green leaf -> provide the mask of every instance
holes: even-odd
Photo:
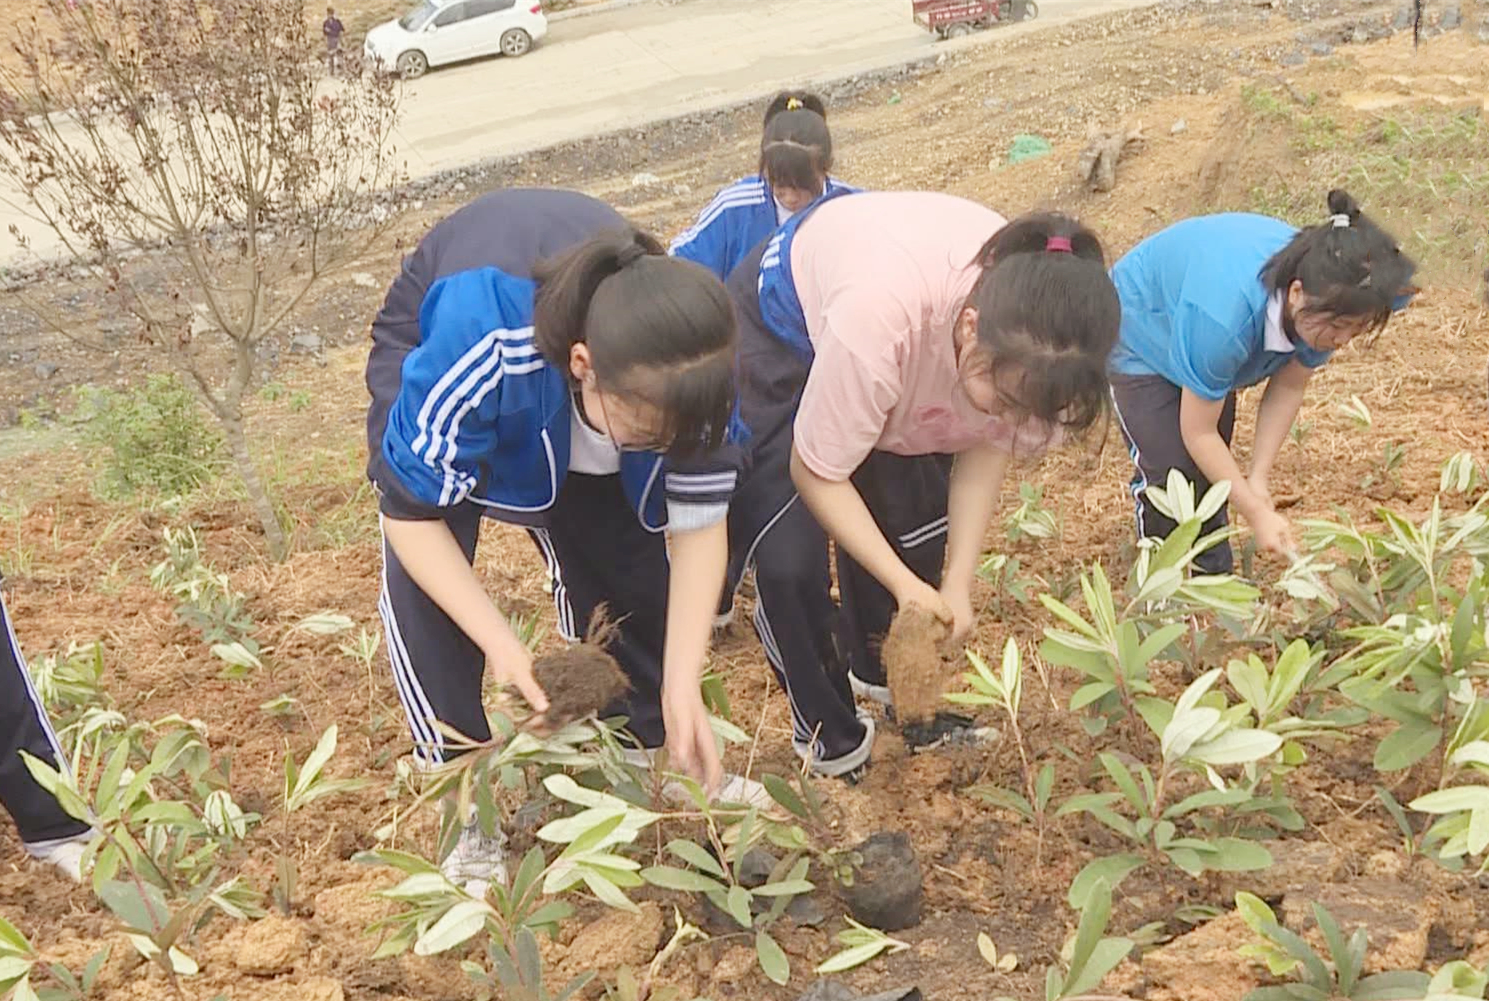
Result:
[[[297,624],[296,628],[317,635],[334,635],[353,628],[355,622],[347,615],[325,611],[304,618]]]
[[[11,990],[9,1001],[39,1001],[38,996],[31,985],[28,977],[18,982]]]
[[[1197,810],[1220,806],[1234,806],[1246,802],[1252,798],[1249,791],[1239,788],[1221,790],[1210,789],[1192,795],[1171,806],[1163,812],[1163,817],[1172,819],[1184,816]]]
[[[1412,810],[1435,814],[1441,814],[1489,808],[1489,786],[1477,785],[1469,785],[1448,788],[1429,793],[1412,800],[1409,805]]]
[[[1141,813],[1147,813],[1147,797],[1143,795],[1125,764],[1110,753],[1101,753],[1099,757],[1099,761],[1130,804]]]
[[[1171,762],[1184,758],[1201,738],[1206,734],[1220,721],[1221,715],[1219,710],[1204,705],[1186,709],[1177,706],[1174,714],[1161,736],[1161,750],[1165,760]]]
[[[753,890],[753,896],[766,898],[798,895],[812,892],[815,888],[813,883],[803,879],[788,879],[779,881],[770,882]]]
[[[1029,819],[1034,818],[1034,808],[1023,796],[1011,790],[993,786],[977,786],[967,791],[993,806],[1014,811]]]
[[[772,982],[783,986],[789,981],[790,967],[789,962],[784,952],[776,942],[764,929],[759,929],[756,938],[756,949],[761,969]]]
[[[734,885],[729,888],[726,897],[726,910],[742,928],[750,928],[753,924],[753,917],[751,911],[751,893],[742,886]]]
[[[1081,973],[1106,928],[1110,916],[1111,904],[1110,884],[1104,879],[1097,878],[1088,889],[1086,895],[1086,904],[1081,913],[1070,962],[1070,978],[1073,982]]]
[[[1335,919],[1322,905],[1315,902],[1312,906],[1313,913],[1335,966],[1339,985],[1339,993],[1346,998],[1351,996],[1359,970],[1352,967],[1348,945]]]
[[[1108,890],[1119,885],[1130,873],[1143,866],[1145,862],[1144,857],[1134,854],[1122,854],[1094,859],[1084,867],[1071,883],[1067,895],[1067,903],[1076,911],[1084,911],[1099,880],[1104,882]]]
[[[0,986],[17,980],[30,973],[35,961],[19,956],[5,956],[0,958]]]
[[[1078,976],[1073,969],[1065,990],[1070,994],[1082,994],[1096,987],[1132,951],[1134,944],[1131,940],[1124,938],[1105,938],[1098,942]]]
[[[599,849],[626,819],[623,813],[606,818],[585,831],[568,844],[560,858],[570,858]]]
[[[533,911],[524,918],[522,924],[526,927],[534,929],[540,929],[546,926],[556,926],[573,915],[573,908],[562,901],[552,901]]]
[[[1350,1001],[1393,1001],[1393,999],[1416,999],[1422,997],[1430,981],[1427,974],[1414,971],[1392,971],[1373,975],[1360,980]]]
[[[1259,870],[1270,867],[1273,863],[1273,858],[1268,850],[1262,844],[1241,838],[1229,837],[1222,837],[1214,840],[1215,857],[1206,860],[1206,866],[1209,870],[1234,872]]]
[[[31,956],[35,955],[29,943],[25,937],[16,927],[3,917],[0,917],[0,954],[9,954],[25,956]]]
[[[657,866],[643,869],[641,875],[648,883],[666,889],[688,892],[700,892],[723,891],[726,886],[717,880],[696,872],[665,866]]]
[[[857,967],[873,959],[889,948],[890,943],[887,939],[882,941],[873,941],[846,949],[834,955],[814,969],[816,974],[827,974],[843,972]]]
[[[810,815],[805,805],[789,782],[777,775],[770,773],[759,776],[768,793],[775,802],[800,819],[810,819]]]
[[[45,762],[32,756],[29,752],[21,749],[20,753],[29,772],[39,785],[51,795],[68,815],[80,821],[91,822],[93,814],[88,805],[73,786],[72,780]]]
[[[1399,771],[1410,767],[1425,758],[1441,741],[1441,730],[1436,726],[1412,723],[1402,725],[1384,738],[1377,747],[1374,758],[1374,767],[1381,771]]]
[[[1116,690],[1116,686],[1111,683],[1098,681],[1086,684],[1077,689],[1070,699],[1069,710],[1073,712],[1079,711],[1103,698]]]
[[[1254,729],[1232,729],[1221,733],[1218,737],[1190,747],[1185,758],[1213,766],[1219,766],[1250,763],[1266,757],[1276,752],[1283,745],[1282,737],[1269,731]]]
[[[615,883],[596,872],[587,870],[582,873],[582,880],[595,896],[610,907],[632,913],[639,913],[639,908],[629,900]]]
[[[666,847],[668,851],[693,867],[722,879],[726,878],[725,870],[710,852],[694,843],[683,839],[677,839],[668,843]]]
[[[484,900],[463,900],[452,906],[425,932],[415,942],[413,950],[417,955],[426,956],[438,954],[464,943],[483,929],[487,919],[496,916],[493,908]]]
[[[152,884],[117,881],[105,881],[94,887],[99,897],[112,912],[131,929],[151,938],[165,927],[171,916],[170,908],[162,892]]]
[[[1263,900],[1255,895],[1245,891],[1238,891],[1235,896],[1236,909],[1247,926],[1254,932],[1264,935],[1266,926],[1277,924],[1275,914]]]

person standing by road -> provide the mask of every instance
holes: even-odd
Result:
[[[327,6],[327,15],[322,26],[322,30],[326,46],[326,60],[328,72],[334,75],[340,72],[342,65],[341,39],[344,33],[344,25],[337,16],[333,7]]]

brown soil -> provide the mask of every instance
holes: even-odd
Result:
[[[616,635],[616,625],[608,620],[603,607],[595,611],[585,641],[540,657],[534,661],[534,675],[549,700],[549,708],[545,714],[545,724],[560,727],[574,721],[599,715],[631,689],[631,683],[607,648]]]
[[[1441,183],[1453,171],[1470,178],[1486,158],[1458,134],[1413,150],[1436,191],[1378,181],[1400,127],[1442,126],[1443,99],[1489,92],[1489,61],[1468,32],[1427,39],[1420,54],[1401,36],[1283,69],[1277,59],[1329,24],[1289,18],[1302,3],[1265,7],[1239,2],[1123,14],[960,52],[929,71],[863,87],[833,103],[839,174],[866,187],[933,188],[979,199],[1008,214],[1048,205],[1077,213],[1101,232],[1113,256],[1164,224],[1193,213],[1247,208],[1321,218],[1326,188],[1347,182],[1424,263],[1425,296],[1373,343],[1348,350],[1319,373],[1273,476],[1299,518],[1330,516],[1333,506],[1370,525],[1376,504],[1361,488],[1387,440],[1406,450],[1391,505],[1418,517],[1430,507],[1440,463],[1454,451],[1489,452],[1483,381],[1489,333],[1476,286],[1486,252],[1485,215],[1472,187]],[[274,378],[310,403],[298,408],[286,396],[256,401],[257,443],[294,531],[296,553],[282,565],[266,562],[252,513],[228,483],[174,506],[105,504],[86,491],[97,462],[62,428],[0,431],[0,449],[18,473],[0,484],[0,556],[19,638],[33,658],[99,639],[104,645],[107,691],[131,721],[181,713],[203,720],[215,749],[231,753],[233,793],[246,809],[274,810],[287,751],[302,761],[330,723],[343,734],[330,773],[374,779],[366,790],[322,801],[298,817],[285,846],[261,830],[232,868],[266,891],[281,846],[301,870],[289,972],[248,976],[236,967],[250,928],[215,919],[183,944],[203,970],[183,985],[189,999],[315,998],[375,1001],[474,998],[456,957],[373,960],[365,928],[389,906],[370,895],[394,877],[349,861],[385,831],[391,846],[433,855],[437,824],[394,792],[394,765],[410,744],[383,654],[369,668],[339,651],[343,639],[292,631],[303,616],[332,610],[376,631],[380,550],[374,501],[361,478],[365,327],[407,244],[453,204],[432,201],[411,213],[364,269],[375,281],[327,285],[301,323],[327,339],[322,357],[284,359]],[[840,977],[863,993],[912,982],[937,1001],[1036,996],[1074,923],[1064,891],[1090,857],[1119,850],[1110,831],[1077,817],[1052,818],[1045,832],[964,792],[976,783],[1023,788],[1016,749],[951,747],[914,755],[885,727],[861,784],[821,783],[834,840],[846,847],[884,830],[908,831],[925,878],[922,924],[896,935],[912,947]],[[1382,783],[1407,802],[1429,779],[1373,772],[1373,737],[1315,746],[1288,784],[1306,827],[1276,844],[1273,872],[1198,880],[1152,866],[1130,876],[1117,891],[1111,930],[1126,933],[1156,922],[1160,938],[1187,936],[1186,907],[1227,908],[1237,889],[1255,889],[1282,914],[1321,896],[1357,922],[1377,927],[1354,884],[1393,883],[1380,908],[1411,894],[1411,929],[1390,924],[1399,955],[1432,968],[1455,957],[1488,957],[1489,890],[1401,852],[1400,835],[1375,798]],[[676,233],[717,187],[748,169],[759,128],[755,108],[693,126],[662,126],[525,158],[491,175],[497,181],[577,186],[613,201],[657,232]],[[1119,581],[1131,551],[1127,456],[1114,438],[1062,452],[1019,474],[1038,484],[1064,527],[1058,538],[1014,543],[994,532],[988,547],[1017,556],[1037,588],[1068,596],[1078,570],[1099,559]],[[10,827],[0,824],[0,909],[46,954],[78,967],[98,948],[114,947],[95,995],[105,1001],[159,1000],[170,988],[133,954],[95,900],[26,860]],[[195,525],[208,558],[248,595],[267,669],[233,682],[147,579],[166,525]],[[103,356],[43,333],[9,302],[0,304],[0,411],[67,405],[66,384],[130,382],[154,362],[122,338]],[[792,1001],[843,928],[837,911],[821,927],[772,926],[795,971],[791,985],[777,989],[755,970],[749,940],[724,936],[680,950],[660,975],[690,996]],[[1099,750],[1148,758],[1154,748],[1119,732],[1092,740],[1065,707],[1078,679],[1050,667],[1027,675],[1021,723],[1034,765],[1056,765],[1055,802],[1098,785],[1091,763]],[[724,677],[736,721],[760,739],[727,765],[786,774],[795,768],[789,716],[755,639],[741,629],[719,644],[710,666]],[[487,527],[476,569],[505,607],[547,608],[544,566],[520,530]],[[1110,194],[1088,193],[1074,168],[1091,124],[1114,130],[1140,123],[1150,141],[1120,166]],[[1009,634],[1033,644],[1049,620],[1040,607],[978,583],[976,648],[995,650]],[[1188,942],[1216,991],[1230,997],[1258,978],[1232,951],[1247,937],[1232,921]],[[1186,959],[1135,961],[1108,985],[1140,998],[1198,996],[1194,982],[1174,979]],[[78,336],[95,336],[111,318],[96,289],[58,284],[38,291],[76,320]],[[1040,133],[1054,144],[1053,156],[1008,167],[1008,146],[1018,133]],[[549,950],[556,958],[608,912],[586,903]],[[976,952],[979,931],[1021,959],[1013,973],[991,969]],[[639,892],[660,909],[667,935],[674,902],[696,923],[701,909],[683,895]],[[1337,408],[1355,394],[1371,408],[1375,426],[1359,430]],[[285,693],[297,699],[298,716],[270,716],[259,707]],[[1180,670],[1160,668],[1154,682],[1168,696],[1184,687]],[[1258,393],[1244,395],[1238,437],[1247,442]],[[649,927],[625,948],[634,959],[657,946]],[[662,185],[632,186],[641,169],[663,178]],[[50,379],[34,371],[40,359],[63,366]],[[1260,560],[1255,573],[1266,584],[1280,568]],[[1392,5],[1359,5],[1389,19]]]
[[[952,672],[951,665],[942,657],[942,647],[948,636],[948,628],[929,611],[912,605],[901,609],[895,616],[881,647],[881,655],[886,671],[897,719],[904,724],[923,722],[931,717],[940,705]]]

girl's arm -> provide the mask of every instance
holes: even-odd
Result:
[[[983,543],[997,507],[1004,479],[1011,459],[1010,454],[987,445],[979,445],[958,454],[951,474],[949,491],[947,561],[940,593],[954,615],[952,642],[960,642],[972,628],[974,617],[971,604],[971,588],[982,554]]]
[[[1285,554],[1295,549],[1289,523],[1273,509],[1269,499],[1252,488],[1242,473],[1229,447],[1219,433],[1218,426],[1225,400],[1205,400],[1187,387],[1182,390],[1180,406],[1180,427],[1183,444],[1199,469],[1211,483],[1230,482],[1230,500],[1254,530],[1259,548]]]
[[[1268,486],[1269,474],[1301,406],[1310,379],[1314,370],[1294,359],[1270,378],[1258,411],[1252,460],[1252,467],[1248,482],[1250,489],[1271,503]]]
[[[939,593],[915,574],[899,557],[876,523],[858,491],[849,480],[834,481],[821,477],[810,469],[793,446],[790,463],[792,480],[803,500],[829,536],[893,595],[898,605],[915,604],[924,607],[950,626],[953,621],[952,613]]]
[[[407,520],[384,517],[384,532],[391,548],[413,581],[447,614],[484,653],[490,670],[499,681],[514,685],[537,714],[547,711],[548,700],[533,676],[532,657],[488,595],[447,524],[442,520]]]
[[[722,768],[701,690],[701,677],[719,599],[725,581],[728,549],[727,522],[720,520],[706,527],[669,535],[670,562],[662,698],[668,753],[672,767],[701,781],[711,793],[722,783]]]

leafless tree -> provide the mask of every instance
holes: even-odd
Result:
[[[318,282],[363,256],[391,214],[386,206],[402,177],[389,141],[398,113],[397,82],[351,63],[341,78],[325,78],[303,0],[38,0],[38,13],[15,29],[12,59],[0,61],[0,182],[13,186],[29,216],[40,220],[140,325],[142,350],[159,351],[189,380],[218,421],[273,556],[285,555],[287,540],[249,445],[244,406],[262,377],[265,341],[283,333]],[[144,272],[134,251],[168,254],[169,268]]]

